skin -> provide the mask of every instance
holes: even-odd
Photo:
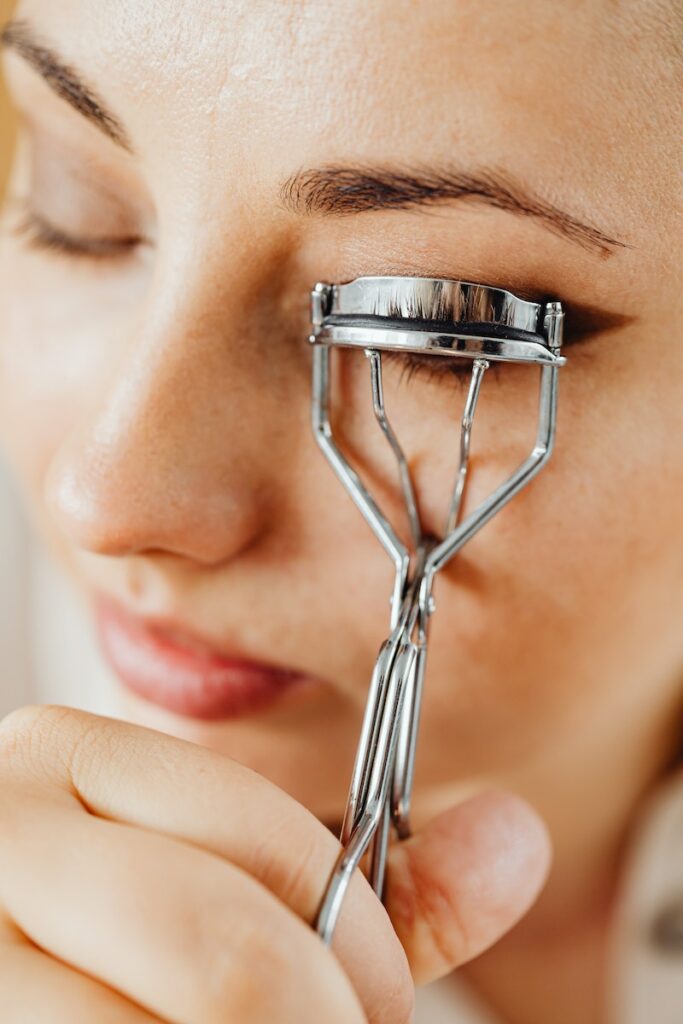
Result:
[[[248,719],[210,725],[182,719],[121,695],[126,717],[208,749],[71,712],[22,712],[3,725],[1,836],[20,824],[18,842],[0,841],[5,917],[3,984],[9,1021],[45,976],[43,1020],[283,1020],[408,1020],[411,989],[406,961],[383,912],[359,878],[334,958],[307,929],[337,847],[320,822],[339,819],[372,664],[387,627],[388,563],[316,450],[310,435],[306,296],[314,280],[344,281],[363,274],[400,273],[486,281],[529,295],[553,295],[567,304],[568,364],[562,371],[557,444],[550,466],[445,569],[437,585],[416,792],[417,837],[393,853],[389,911],[416,979],[434,979],[487,947],[526,910],[546,874],[547,842],[540,820],[515,796],[464,797],[498,785],[529,800],[547,827],[556,853],[548,885],[526,922],[469,968],[467,978],[509,1022],[602,1021],[609,925],[623,842],[643,796],[666,769],[678,745],[683,667],[682,402],[683,374],[680,201],[681,27],[672,8],[655,3],[439,2],[314,3],[98,2],[27,0],[19,11],[107,99],[135,150],[126,152],[56,97],[16,55],[6,68],[25,125],[11,191],[69,234],[145,239],[121,255],[94,259],[40,251],[18,235],[8,209],[0,252],[0,429],[36,524],[87,597],[104,590],[140,613],[174,616],[225,648],[301,670],[325,683]],[[342,216],[304,215],[283,207],[280,185],[302,168],[344,165],[493,168],[615,243],[603,247],[566,237],[543,222],[474,200]],[[457,421],[467,387],[459,377],[404,374],[398,362],[387,367],[387,404],[412,462],[426,528],[439,533],[453,480]],[[526,372],[506,367],[486,381],[476,422],[469,508],[527,453],[534,433],[534,383]],[[390,464],[370,412],[367,367],[348,358],[343,365],[344,439],[394,518],[401,517]],[[216,810],[233,802],[247,819],[236,832]],[[92,949],[92,932],[105,913],[113,925]],[[99,862],[96,831],[111,837]],[[177,938],[187,921],[197,947]],[[111,907],[112,876],[123,899]]]

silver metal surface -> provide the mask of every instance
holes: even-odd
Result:
[[[476,360],[473,365],[472,376],[461,424],[460,447],[460,460],[449,513],[444,531],[445,536],[450,535],[459,521],[461,508],[469,467],[469,460],[473,420],[480,392],[484,374],[489,367],[489,363],[483,360]]]
[[[459,356],[473,360],[480,359],[508,362],[525,362],[537,364],[563,365],[564,359],[530,334],[528,341],[483,335],[475,336],[458,333],[455,327],[452,333],[402,328],[398,325],[392,328],[379,321],[372,321],[368,318],[367,324],[360,324],[356,321],[349,324],[334,323],[324,326],[319,335],[310,337],[312,343],[334,345],[438,356]]]
[[[474,283],[421,278],[367,277],[342,285],[317,284],[311,294],[313,361],[312,427],[318,444],[339,479],[394,564],[395,578],[391,604],[390,635],[380,648],[370,687],[341,835],[342,849],[322,902],[315,927],[325,942],[331,943],[348,886],[366,854],[370,856],[369,876],[376,893],[382,899],[391,829],[400,840],[410,836],[410,810],[426,663],[429,619],[435,608],[432,593],[435,574],[538,473],[551,455],[556,429],[558,371],[565,361],[561,355],[563,311],[560,302],[532,303],[502,289]],[[437,542],[422,535],[417,497],[408,462],[386,412],[382,379],[382,351],[397,351],[473,360],[470,384],[460,425],[459,459],[443,537]],[[482,385],[490,360],[534,365],[541,368],[536,440],[528,458],[463,520],[462,511],[469,470],[473,423]],[[330,423],[330,355],[334,347],[363,348],[370,364],[371,390],[374,414],[395,458],[412,540],[410,550],[389,522],[334,439]]]
[[[378,316],[401,320],[421,320],[449,324],[475,324],[491,323],[532,333],[539,329],[543,308],[540,304],[521,299],[506,290],[470,282],[414,277],[364,277],[345,284],[329,286],[327,316]]]
[[[398,463],[401,486],[408,515],[413,542],[415,549],[419,545],[421,533],[419,515],[414,488],[407,461],[396,435],[388,420],[384,404],[383,391],[381,354],[373,350],[366,350],[366,355],[371,365],[371,374],[373,409],[379,425],[390,445]]]

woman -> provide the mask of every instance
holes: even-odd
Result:
[[[627,869],[644,798],[670,769],[680,742],[683,633],[681,246],[681,17],[675,3],[409,2],[122,2],[25,0],[5,37],[7,74],[23,123],[0,252],[1,433],[35,521],[88,599],[105,657],[120,678],[121,722],[55,708],[21,710],[3,723],[0,865],[2,1021],[401,1022],[411,1019],[413,988],[463,969],[420,1006],[418,1021],[465,1020],[464,989],[491,1019],[524,1024],[642,1020],[628,970],[610,968],[625,935],[633,940],[617,962],[639,965],[651,948],[630,926]],[[422,275],[488,282],[524,295],[552,295],[566,305],[568,366],[563,369],[557,447],[549,468],[466,548],[439,580],[418,764],[415,837],[392,849],[386,914],[363,879],[356,879],[331,953],[309,928],[338,849],[328,826],[339,820],[372,664],[386,627],[387,567],[370,534],[320,458],[310,437],[307,293],[315,280],[342,281],[366,274]],[[411,456],[426,523],[436,532],[452,480],[454,423],[465,392],[458,378],[410,373],[390,368],[391,408]],[[482,403],[468,502],[476,503],[529,445],[526,391],[518,376],[499,373]],[[348,365],[346,440],[397,510],[368,408],[365,377]],[[667,956],[656,960],[661,983],[647,1020],[678,1021]]]

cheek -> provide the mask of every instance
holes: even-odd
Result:
[[[84,269],[62,266],[58,258],[28,253],[10,239],[0,242],[0,426],[4,448],[27,495],[34,518],[44,517],[42,491],[48,469],[68,434],[87,417],[108,384],[125,329],[122,324],[122,310],[129,311],[136,298],[130,281],[95,279]]]

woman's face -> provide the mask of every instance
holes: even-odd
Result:
[[[339,814],[373,662],[388,625],[391,565],[314,445],[309,423],[308,291],[316,280],[343,281],[369,273],[473,279],[566,303],[567,365],[561,372],[557,449],[548,468],[465,548],[437,580],[417,785],[425,809],[453,786],[494,777],[527,788],[549,814],[565,780],[593,772],[670,715],[683,667],[683,454],[683,295],[681,291],[680,148],[672,126],[680,117],[680,27],[664,4],[449,0],[344,2],[92,0],[24,0],[6,65],[22,119],[22,136],[11,192],[24,211],[8,206],[0,259],[0,416],[4,443],[41,529],[96,607],[104,596],[143,618],[174,623],[179,643],[198,633],[214,652],[298,670],[308,681],[249,713],[209,722],[171,712],[125,692],[129,716],[225,750],[273,778],[321,814]],[[411,459],[427,530],[440,532],[453,482],[465,381],[450,373],[410,372],[395,361],[387,367],[388,408]],[[535,430],[535,372],[503,367],[485,380],[474,432],[470,508],[528,453]],[[396,522],[401,514],[389,456],[372,416],[367,365],[345,357],[336,394],[345,407],[336,424],[362,471]],[[49,67],[48,48],[69,71]],[[78,92],[75,74],[93,95]]]

